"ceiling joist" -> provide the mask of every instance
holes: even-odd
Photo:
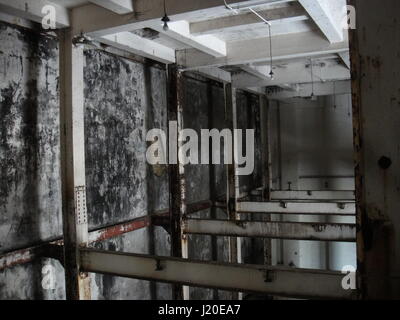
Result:
[[[314,74],[312,78],[310,67],[309,65],[301,64],[288,64],[287,66],[274,69],[274,81],[269,78],[262,80],[260,78],[248,73],[244,72],[232,75],[232,84],[238,86],[243,86],[245,85],[253,87],[274,86],[279,86],[285,84],[293,84],[308,83],[313,81],[314,79],[315,83],[337,80],[346,80],[350,79],[350,73],[347,68],[339,64],[327,64],[324,62],[319,62],[317,63],[313,62],[313,70]]]
[[[269,42],[267,38],[261,38],[227,43],[227,56],[223,58],[215,58],[193,49],[181,50],[177,51],[177,63],[188,69],[195,68],[249,64],[257,62],[265,62],[270,60]],[[273,55],[274,61],[291,59],[305,57],[311,57],[321,55],[348,51],[348,44],[347,39],[343,42],[332,44],[320,35],[313,32],[305,32],[303,33],[291,34],[279,36],[273,38]]]
[[[341,3],[344,1],[320,0],[298,0],[311,17],[326,37],[331,43],[335,43],[343,41],[344,37],[344,33],[340,23],[341,21],[337,19],[333,16],[332,12],[342,12],[342,7]]]
[[[195,35],[210,34],[215,33],[239,31],[248,28],[252,28],[266,24],[252,12],[247,12],[242,14],[228,16],[214,19],[195,22],[190,24],[190,32]],[[308,20],[308,16],[305,14],[304,9],[299,6],[287,6],[289,7],[278,8],[270,10],[265,10],[257,12],[266,19],[273,25],[293,22],[298,21]]]
[[[285,90],[277,88],[271,89],[267,89],[267,95],[269,99],[276,100],[281,100],[293,98],[298,97],[308,98],[312,95],[317,96],[351,94],[351,80],[346,80],[344,81],[340,81],[320,83],[316,83],[313,85],[309,83],[307,84],[300,84],[296,86],[296,90]]]
[[[113,35],[109,35],[98,38],[99,41],[103,43],[125,51],[129,52],[164,63],[175,63],[175,50],[157,43],[148,39],[143,38],[139,36],[129,32],[123,32]]]
[[[88,0],[92,3],[96,5],[100,6],[118,14],[123,14],[130,13],[134,11],[133,6],[133,4],[132,0]]]
[[[185,20],[168,23],[168,29],[164,30],[159,21],[157,23],[149,24],[148,27],[161,33],[165,34],[170,37],[191,47],[215,57],[225,57],[227,52],[225,42],[211,35],[194,36],[190,34],[190,30],[189,23]]]

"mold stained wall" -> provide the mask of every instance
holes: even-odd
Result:
[[[221,130],[226,128],[224,90],[222,85],[197,75],[187,74],[185,81],[184,93],[185,99],[184,116],[184,127],[194,129],[200,138],[200,129],[214,128]],[[216,199],[226,196],[226,176],[225,165],[185,165],[186,187],[186,198],[188,203],[211,199]],[[189,259],[214,260],[228,262],[228,237],[215,237],[200,235],[189,235]],[[256,129],[255,135],[260,135],[259,101],[257,95],[238,91],[237,95],[238,123],[238,128],[249,129]],[[261,135],[255,139],[256,151],[256,169],[253,174],[241,179],[241,187],[245,190],[249,190],[261,183],[261,157],[259,146]],[[190,288],[190,299],[232,299],[231,293],[227,291],[196,288]],[[217,208],[213,213],[211,208],[191,215],[196,218],[211,219],[227,219],[225,212]],[[250,257],[257,253],[252,246],[253,242],[249,239],[242,239],[242,256],[246,262],[250,263]],[[221,147],[221,159],[223,159],[223,147]],[[254,113],[259,116],[252,115]]]
[[[60,207],[59,150],[59,128],[58,43],[56,39],[27,30],[0,23],[0,91],[0,173],[0,254],[61,236],[62,224]],[[166,124],[166,74],[162,69],[145,65],[98,51],[86,50],[84,71],[85,83],[85,113],[87,196],[90,229],[124,221],[144,215],[151,211],[168,208],[167,175],[165,171],[157,172],[147,165],[144,158],[146,147],[145,135],[147,126],[165,128]],[[45,260],[0,271],[0,299],[64,299],[64,278],[62,266],[57,261]],[[148,282],[92,274],[92,299],[151,299],[151,292],[159,298],[168,298],[170,294],[169,286],[157,285],[156,289]],[[169,251],[169,236],[160,228],[140,230],[97,244],[96,248],[141,253],[153,253],[167,255]],[[55,279],[54,284],[49,290],[43,290],[43,277],[42,270],[43,265],[51,265]]]
[[[0,22],[0,123],[0,254],[59,237],[62,233],[59,166],[59,96],[58,39]],[[91,229],[125,221],[168,207],[168,175],[166,166],[149,166],[145,160],[146,144],[145,137],[147,129],[156,128],[167,129],[166,98],[166,72],[160,67],[147,65],[100,51],[86,49],[85,54],[85,134],[88,219]],[[64,272],[59,262],[49,259],[43,259],[30,264],[22,265],[0,271],[0,299],[64,299]],[[197,130],[212,127],[224,129],[224,91],[222,85],[198,76],[185,78],[186,99],[184,117],[185,127]],[[92,274],[92,299],[167,299],[171,297],[170,285],[95,274]],[[165,230],[159,227],[150,227],[93,245],[99,249],[170,256],[170,239]],[[186,167],[188,203],[226,196],[226,175],[224,165],[212,166],[213,175],[207,165],[190,165]],[[227,239],[223,237],[192,236],[190,240],[190,257],[207,260],[228,261]],[[246,116],[258,108],[258,97],[248,94],[238,98],[238,108],[246,122],[243,127],[256,127],[257,115],[252,120]],[[191,299],[231,298],[230,292],[191,288]],[[219,210],[198,212],[195,216],[226,218],[225,212]],[[48,264],[54,280],[48,290],[43,289],[43,280],[50,270],[42,268]],[[259,179],[260,169],[242,184],[247,189]],[[244,242],[243,256],[251,257],[251,243]]]

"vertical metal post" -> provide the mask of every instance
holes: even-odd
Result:
[[[227,175],[227,193],[226,191],[227,211],[229,220],[236,220],[239,218],[236,212],[236,206],[239,195],[239,177],[237,176],[235,160],[235,151],[232,154],[232,164],[228,164],[226,169]],[[234,89],[230,83],[224,84],[225,96],[225,116],[227,127],[232,130],[233,138],[234,140],[234,131],[237,127],[236,104],[236,89]],[[234,237],[229,237],[229,262],[233,263],[237,263],[241,262],[241,243],[240,238]],[[241,294],[234,294],[233,298],[237,299],[241,297]]]
[[[87,300],[91,299],[90,288],[90,276],[86,273],[80,272],[80,263],[79,248],[88,246],[88,230],[86,198],[85,162],[84,127],[84,84],[83,69],[84,63],[83,46],[73,45],[73,39],[69,30],[62,30],[60,34],[60,125],[62,202],[62,207],[64,242],[64,261],[66,285],[66,298],[73,300]]]
[[[210,200],[212,204],[210,211],[210,219],[217,219],[217,209],[215,205],[214,205],[217,200],[216,179],[215,165],[212,162],[212,158],[213,152],[220,152],[220,150],[213,150],[212,145],[213,144],[209,144],[209,188]],[[208,113],[208,130],[214,128],[213,113],[213,104],[212,87],[213,85],[211,81],[208,81],[207,86],[207,91]],[[218,253],[217,236],[211,236],[211,256],[212,261],[218,261]],[[213,300],[218,300],[218,290],[213,288]]]
[[[398,249],[400,241],[400,204],[399,200],[400,152],[400,144],[398,139],[400,112],[400,93],[398,84],[400,80],[398,64],[400,48],[398,41],[393,42],[394,37],[398,39],[400,2],[395,0],[386,0],[384,6],[374,0],[348,0],[348,4],[356,9],[352,22],[356,23],[356,29],[349,29],[352,83],[352,97],[356,198],[357,250],[357,260],[358,286],[362,299],[400,299],[400,253]]]
[[[169,91],[168,102],[169,135],[170,139],[175,139],[169,147],[169,179],[170,201],[171,215],[170,219],[171,227],[171,256],[178,257],[188,258],[188,248],[187,235],[183,233],[184,222],[186,218],[186,201],[185,203],[186,191],[184,166],[180,159],[180,153],[182,142],[179,132],[184,128],[183,119],[184,91],[183,72],[179,71],[176,65],[168,65],[168,72]],[[185,286],[173,285],[173,297],[177,300],[189,300],[189,287]],[[177,124],[177,128],[176,136],[171,138],[171,124],[174,120]]]
[[[269,122],[269,107],[267,99],[264,95],[260,95],[259,98],[260,115],[261,123],[261,132],[262,164],[262,179],[263,189],[262,193],[263,201],[271,201],[271,175],[272,177],[271,168],[270,141]],[[271,239],[264,239],[264,263],[267,265],[271,265],[271,253],[272,249],[271,244]],[[264,216],[265,221],[271,221],[271,215]]]

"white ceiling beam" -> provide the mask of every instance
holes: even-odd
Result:
[[[163,0],[135,0],[134,13],[123,15],[119,15],[101,7],[93,4],[89,4],[78,7],[72,9],[71,16],[74,22],[73,29],[73,33],[76,35],[83,33],[93,36],[100,36],[122,32],[136,30],[147,26],[145,24],[159,22],[164,15]],[[228,11],[221,0],[204,0],[200,1],[196,0],[167,0],[167,11],[168,15],[172,21],[176,21],[183,20],[195,17],[200,18],[212,14],[222,14]],[[257,1],[241,1],[237,3],[249,5]]]
[[[269,74],[271,70],[270,66],[265,66],[247,65],[243,65],[239,67],[244,71],[260,79],[265,80],[269,80],[270,78]]]
[[[267,95],[269,99],[276,100],[281,100],[299,97],[310,97],[313,92],[315,96],[323,96],[336,94],[337,95],[347,94],[351,94],[351,82],[349,79],[344,81],[327,82],[323,83],[319,82],[314,84],[314,89],[311,83],[305,84],[300,84],[296,86],[298,90],[286,90],[274,88],[267,88]]]
[[[227,43],[227,56],[223,58],[215,58],[193,49],[177,50],[177,63],[187,69],[205,67],[218,67],[226,65],[239,65],[260,62],[265,62],[270,60],[269,42],[267,38],[261,38],[257,39],[252,39]],[[347,39],[343,42],[332,44],[321,35],[314,32],[306,32],[273,37],[273,55],[274,61],[321,55],[333,53],[337,53],[349,50]]]
[[[262,80],[258,77],[251,75],[246,72],[239,73],[232,75],[232,81],[233,85],[238,86],[263,87],[264,86],[278,86],[288,84],[308,83],[312,81],[311,72],[309,65],[299,64],[289,65],[287,67],[274,69],[274,80],[268,79]],[[350,79],[350,73],[348,69],[340,64],[332,65],[325,64],[325,66],[321,66],[324,62],[313,62],[313,78],[315,83],[336,80],[345,80]]]
[[[343,8],[340,7],[340,1],[324,0],[298,0],[311,17],[322,32],[331,43],[334,43],[343,41],[344,37],[343,29],[341,27],[340,21],[336,21],[333,10],[339,10],[341,13]],[[339,3],[339,6],[335,5]]]
[[[246,91],[247,91],[254,94],[260,95],[264,95],[266,94],[265,89],[266,88],[254,87],[245,87],[241,88],[238,88],[243,90]]]
[[[149,24],[148,27],[166,35],[178,41],[210,55],[217,57],[225,57],[227,52],[226,47],[226,43],[214,36],[208,35],[194,36],[190,34],[190,29],[188,21],[180,20],[182,21],[170,22],[168,24],[168,30],[164,30],[159,20],[157,23]]]
[[[338,53],[338,55],[345,66],[350,70],[351,66],[350,59],[350,53],[348,52],[340,52],[342,53]]]
[[[241,14],[228,16],[214,19],[195,22],[190,24],[190,32],[194,35],[213,34],[211,33],[230,32],[243,30],[243,28],[252,28],[265,25],[263,21],[252,12],[248,12]],[[266,19],[273,25],[307,20],[310,18],[305,13],[304,9],[300,6],[288,6],[288,7],[259,11],[258,13]]]
[[[195,70],[191,70],[191,71],[199,74],[207,78],[220,82],[227,83],[231,83],[232,81],[231,73],[220,68],[216,67],[212,67],[208,68],[202,68]],[[252,93],[266,95],[265,88],[255,87],[248,87],[245,86],[241,87],[235,87]]]
[[[124,14],[133,12],[133,4],[132,0],[89,0],[90,2],[107,9],[118,14]]]
[[[42,12],[45,6],[51,5],[55,9],[55,13],[56,27],[61,28],[69,27],[70,23],[69,11],[65,8],[59,5],[46,0],[37,0],[33,1],[21,0],[0,0],[0,11],[10,15],[33,21],[38,23],[42,23],[43,18],[47,15],[46,11]]]
[[[148,58],[164,63],[175,63],[175,50],[139,36],[129,32],[123,32],[118,34],[112,35],[107,35],[96,39],[101,42],[119,49],[127,51]]]
[[[230,72],[228,72],[219,68],[215,67],[216,68],[212,67],[208,68],[201,68],[197,70],[192,70],[192,71],[200,74],[210,79],[217,81],[226,83],[230,83],[231,81],[231,76]]]

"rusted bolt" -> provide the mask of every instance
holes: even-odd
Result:
[[[156,267],[155,271],[162,271],[163,269],[161,265],[161,261],[157,259],[156,262]]]
[[[392,164],[392,163],[391,159],[385,156],[383,156],[379,159],[378,163],[379,167],[384,170],[387,170]]]
[[[241,228],[245,229],[246,227],[246,222],[243,222],[239,220],[238,220],[234,222],[236,223],[236,225]]]
[[[274,281],[274,272],[270,270],[265,270],[264,277],[264,282],[269,283]]]
[[[285,202],[280,202],[280,206],[283,208],[287,208],[287,203]]]

